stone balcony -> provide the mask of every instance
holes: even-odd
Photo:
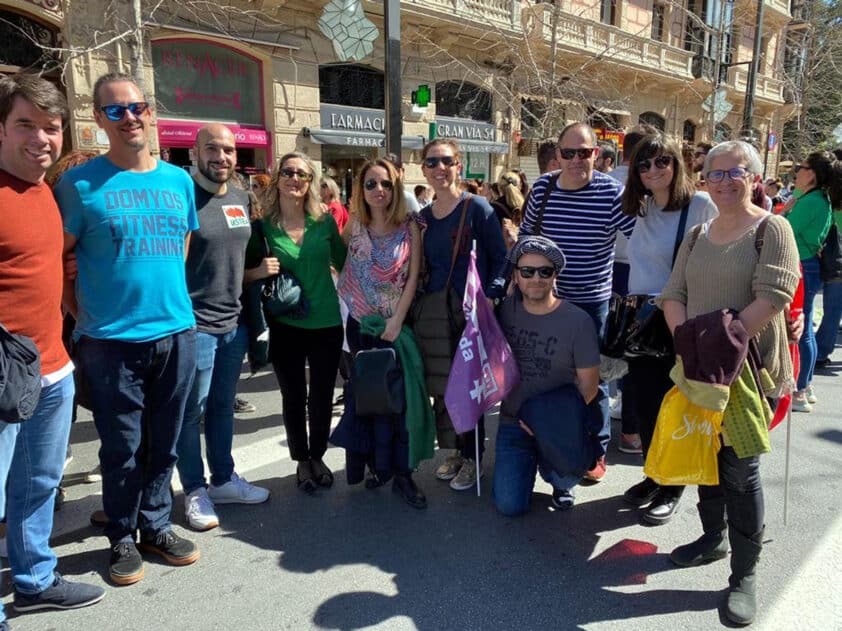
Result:
[[[758,74],[757,76],[755,90],[755,98],[761,99],[778,104],[784,104],[784,81],[764,75]],[[745,68],[733,67],[728,70],[727,86],[732,89],[744,94],[746,92],[748,83],[748,72]]]
[[[585,54],[596,57],[605,61],[632,67],[666,77],[693,81],[693,76],[691,71],[692,53],[648,38],[626,32],[619,28],[577,16],[561,11],[557,21],[557,45],[560,50],[574,54]],[[545,41],[549,43],[552,39],[552,7],[546,4],[536,6],[536,17],[540,22]]]
[[[458,21],[465,21],[508,30],[521,31],[521,0],[402,0],[402,8],[413,9],[419,12],[425,12],[429,11],[443,14]]]

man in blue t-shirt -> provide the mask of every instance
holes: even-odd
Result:
[[[176,443],[196,368],[195,320],[186,282],[185,261],[191,232],[198,229],[193,182],[185,171],[153,158],[149,150],[151,110],[141,90],[128,75],[110,74],[99,78],[94,87],[94,116],[109,138],[109,152],[65,173],[54,190],[63,216],[66,252],[75,252],[79,276],[65,288],[65,304],[76,318],[77,361],[90,393],[91,408],[101,441],[100,460],[103,482],[103,506],[109,521],[106,531],[112,549],[109,572],[111,580],[118,585],[132,584],[143,578],[143,565],[139,550],[159,555],[172,565],[187,565],[199,559],[197,546],[172,532],[170,482],[176,458]]]

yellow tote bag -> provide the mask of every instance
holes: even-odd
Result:
[[[652,441],[645,462],[644,473],[660,485],[715,485],[719,483],[717,456],[719,450],[723,413],[707,409],[694,404],[674,385],[665,396],[660,408]]]

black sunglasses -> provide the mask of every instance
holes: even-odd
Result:
[[[567,160],[572,160],[576,156],[583,160],[590,158],[594,154],[595,148],[579,148],[578,149],[564,148],[559,149],[559,153],[562,159]]]
[[[662,170],[673,164],[673,158],[669,156],[658,156],[657,158],[641,160],[636,164],[640,173],[646,173],[654,166]]]
[[[394,184],[389,180],[382,180],[378,181],[372,178],[365,181],[364,186],[365,190],[372,191],[376,189],[378,185],[385,191],[392,191]]]
[[[313,179],[313,175],[304,171],[286,167],[279,169],[279,174],[283,177],[289,179],[297,176],[299,180],[305,182],[309,182]]]
[[[139,117],[149,109],[149,104],[146,102],[134,102],[126,105],[120,104],[111,104],[102,106],[99,108],[105,115],[108,120],[115,122],[122,120],[127,110],[131,112],[135,117]]]
[[[807,165],[797,164],[799,165],[794,165],[793,169],[796,174],[803,169],[811,170],[810,169],[812,168],[808,165]]]
[[[530,279],[535,275],[536,271],[541,279],[550,279],[555,273],[555,268],[551,266],[543,266],[539,267],[527,266],[522,266],[516,268],[522,277],[526,279]]]
[[[424,166],[431,169],[437,167],[441,163],[446,167],[450,167],[457,163],[456,158],[452,156],[442,156],[440,157],[437,156],[433,157],[428,157],[424,159]]]

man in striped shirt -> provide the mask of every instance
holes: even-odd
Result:
[[[605,324],[611,293],[615,238],[619,231],[630,238],[636,219],[622,213],[622,183],[607,175],[594,170],[594,164],[599,152],[594,131],[586,123],[573,123],[563,129],[558,139],[557,157],[561,166],[560,171],[544,175],[535,182],[526,204],[526,209],[520,229],[520,234],[540,234],[553,240],[563,251],[568,264],[557,278],[556,289],[558,295],[586,311],[592,318],[600,334]],[[600,416],[602,422],[601,443],[606,449],[610,438],[610,424],[607,385],[601,382],[599,395],[590,404],[591,412]],[[605,475],[604,455],[587,477],[596,482]]]

